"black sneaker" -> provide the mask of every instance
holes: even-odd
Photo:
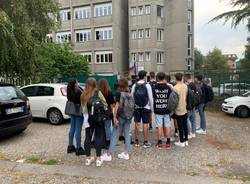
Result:
[[[76,152],[76,149],[74,145],[69,145],[67,148],[67,152],[68,154]]]
[[[76,156],[85,155],[85,150],[81,147],[77,149],[76,150]]]
[[[151,145],[148,141],[144,141],[143,146],[145,148],[150,148],[151,146]]]
[[[140,145],[139,146],[139,141],[140,140],[136,139],[134,145],[136,146],[134,147],[139,147]]]
[[[124,141],[125,139],[125,137],[123,136],[119,136],[119,141]]]

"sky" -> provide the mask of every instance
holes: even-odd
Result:
[[[194,3],[195,9],[195,47],[199,49],[205,55],[211,50],[215,47],[221,49],[223,54],[237,54],[238,58],[242,58],[246,43],[246,39],[249,34],[247,31],[246,26],[242,24],[235,29],[231,28],[231,23],[230,21],[223,26],[223,21],[208,23],[212,18],[220,14],[229,10],[233,10],[229,3],[229,0],[194,0],[195,4]]]

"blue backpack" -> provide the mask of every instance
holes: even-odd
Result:
[[[145,107],[148,103],[149,97],[148,99],[148,94],[146,84],[146,82],[142,84],[136,83],[135,86],[134,97],[135,105],[141,108]]]

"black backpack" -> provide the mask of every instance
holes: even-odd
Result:
[[[187,97],[186,100],[187,104],[186,109],[190,111],[193,110],[194,106],[195,107],[194,103],[195,99],[194,101],[195,95],[194,96],[195,92],[191,89],[188,87]]]
[[[147,90],[146,83],[141,84],[137,83],[135,84],[135,88],[134,95],[135,105],[141,108],[145,107],[148,103],[149,97],[148,99],[148,94]]]
[[[209,102],[213,101],[214,97],[214,93],[212,87],[205,84],[204,83],[206,90],[206,94],[207,92],[206,97],[206,101]]]
[[[109,117],[109,111],[107,106],[103,104],[103,103],[98,95],[99,91],[96,91],[94,95],[91,97],[90,98],[87,103],[88,115],[89,113],[88,122],[89,122],[91,126],[104,126],[105,120],[107,120]]]

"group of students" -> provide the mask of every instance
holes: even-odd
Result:
[[[67,94],[68,102],[75,104],[71,108],[70,113],[65,112],[70,116],[70,127],[67,153],[76,153],[77,156],[82,155],[86,155],[86,159],[85,164],[88,166],[95,161],[97,167],[100,167],[104,161],[111,161],[121,133],[125,139],[124,151],[117,155],[119,159],[129,160],[131,148],[131,123],[133,118],[135,124],[134,135],[134,144],[136,147],[140,146],[139,137],[141,125],[143,125],[143,147],[146,148],[152,147],[149,141],[149,130],[152,126],[153,121],[157,130],[157,147],[162,150],[163,144],[162,138],[166,137],[166,149],[171,149],[171,119],[174,119],[175,125],[175,133],[179,133],[179,141],[174,143],[177,146],[183,147],[188,146],[188,139],[195,137],[195,133],[206,134],[206,126],[205,109],[207,102],[211,100],[208,98],[209,88],[203,81],[203,78],[200,74],[195,77],[194,83],[190,74],[175,73],[175,84],[170,82],[170,77],[161,71],[155,76],[154,72],[150,72],[150,82],[146,81],[147,71],[140,71],[138,74],[138,80],[130,86],[127,78],[123,78],[119,79],[115,96],[114,97],[106,79],[102,79],[97,82],[94,78],[89,78],[86,82],[84,91],[74,79],[70,80],[67,87]],[[196,109],[198,110],[201,122],[200,129],[196,129],[195,114]],[[81,138],[82,126],[85,130],[84,150],[81,146]],[[96,152],[96,159],[91,156],[91,148],[95,148]],[[76,140],[76,148],[73,143],[74,135]],[[107,149],[106,153],[102,154],[102,149]],[[188,126],[188,119],[191,123],[191,127]],[[82,112],[73,113],[78,110]]]

